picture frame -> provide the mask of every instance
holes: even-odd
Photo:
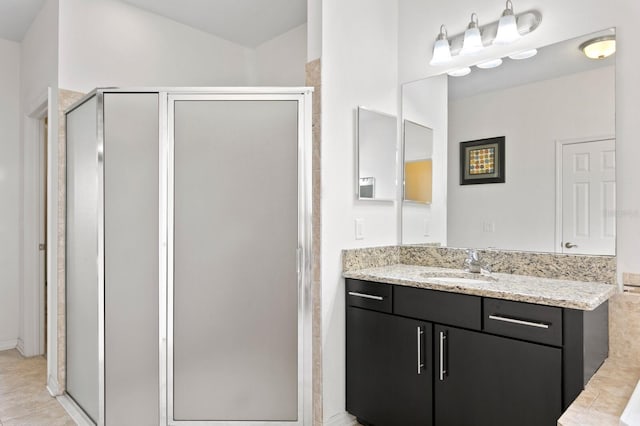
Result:
[[[505,183],[505,136],[494,137],[470,141],[460,142],[460,185],[495,183]]]

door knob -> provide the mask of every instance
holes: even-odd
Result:
[[[564,246],[565,246],[565,248],[569,249],[577,247],[577,245],[570,242],[566,242]]]

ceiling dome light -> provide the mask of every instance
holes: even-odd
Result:
[[[478,68],[483,69],[488,69],[495,68],[499,66],[503,63],[502,59],[498,58],[482,62],[476,65]]]
[[[480,31],[478,25],[478,18],[476,13],[472,13],[470,22],[467,29],[464,34],[463,45],[460,54],[465,56],[474,54],[480,51],[484,48]]]
[[[434,45],[432,58],[430,62],[430,66],[435,66],[445,64],[451,61],[452,57],[451,56],[449,41],[448,42],[446,27],[442,25],[438,36]]]
[[[609,36],[599,37],[587,41],[581,44],[579,48],[589,59],[604,59],[615,53],[616,49],[616,43],[615,36],[611,35]]]
[[[516,60],[527,59],[532,57],[536,55],[537,53],[537,49],[532,49],[523,51],[510,55],[509,54],[509,58]]]
[[[471,71],[472,70],[468,67],[464,67],[466,68],[462,68],[458,69],[448,72],[448,76],[449,75],[453,77],[460,77],[468,75]]]
[[[518,30],[517,25],[516,18],[514,14],[512,2],[507,0],[506,4],[506,8],[503,12],[498,24],[497,34],[493,42],[494,45],[506,45],[516,41],[521,38],[521,36]]]

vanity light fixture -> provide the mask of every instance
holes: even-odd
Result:
[[[470,22],[469,23],[467,29],[464,34],[463,46],[461,50],[459,54],[465,56],[474,54],[482,50],[484,47],[480,30],[478,24],[478,17],[476,13],[472,13]]]
[[[608,36],[598,37],[587,41],[581,44],[579,48],[589,59],[604,59],[615,53],[616,49],[616,43],[615,36],[609,34]]]
[[[499,66],[504,62],[501,58],[496,58],[498,59],[493,59],[482,62],[476,65],[478,68],[483,69],[488,69],[495,68]]]
[[[455,77],[460,77],[468,75],[471,71],[472,70],[468,67],[463,67],[465,68],[461,68],[448,72],[448,75]]]
[[[523,51],[510,55],[509,54],[509,58],[516,60],[527,59],[532,57],[536,55],[537,53],[537,49],[533,48],[535,49],[531,49]]]
[[[445,25],[441,25],[439,34],[434,45],[432,58],[430,62],[431,66],[441,65],[450,62],[452,58],[451,55],[449,41],[447,37],[447,33]]]
[[[471,14],[471,19],[465,32],[449,37],[443,24],[433,47],[433,55],[429,63],[432,67],[449,64],[458,55],[466,56],[475,54],[493,45],[506,45],[515,42],[527,34],[534,31],[541,23],[542,17],[539,11],[533,10],[515,14],[512,1],[508,0],[499,20],[480,26],[478,20],[478,16],[475,12]],[[530,56],[523,56],[523,52],[519,52],[510,57],[523,59]],[[496,66],[498,61],[484,61]],[[527,54],[534,55],[536,50],[529,50]],[[504,56],[503,52],[500,56]]]
[[[522,37],[518,30],[516,19],[514,14],[513,7],[511,0],[507,0],[506,4],[506,8],[503,12],[501,18],[499,19],[497,32],[493,44],[496,45],[506,45],[516,41]]]

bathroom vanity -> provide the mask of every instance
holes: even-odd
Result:
[[[346,409],[363,424],[380,425],[555,425],[561,414],[577,396],[608,354],[607,300],[615,291],[615,287],[602,283],[580,282],[494,273],[487,277],[448,269],[408,265],[391,265],[382,267],[346,272]]]

